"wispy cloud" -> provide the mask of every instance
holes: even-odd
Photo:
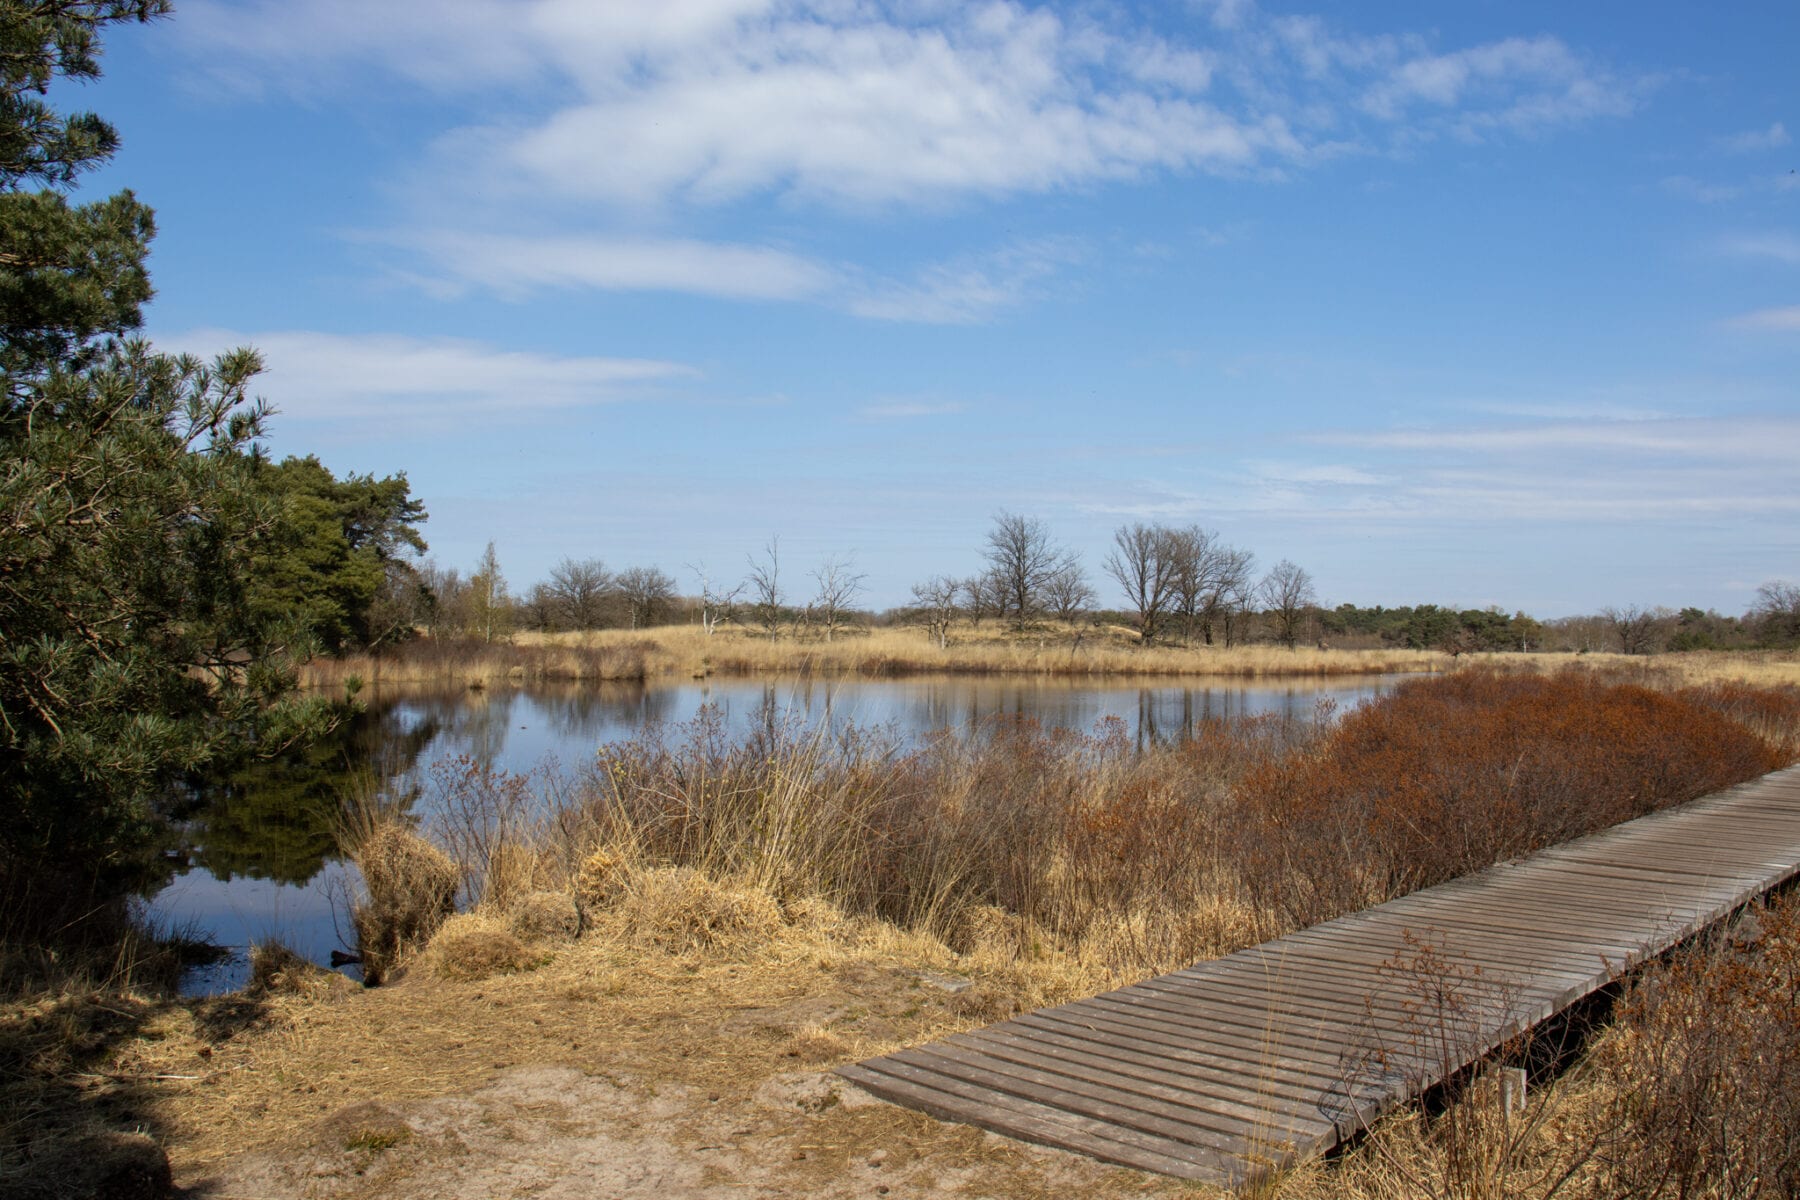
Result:
[[[1800,331],[1800,305],[1768,308],[1739,315],[1726,321],[1728,327],[1743,330],[1791,333]]]
[[[483,286],[509,296],[545,289],[578,288],[612,291],[672,291],[739,299],[805,299],[829,291],[838,283],[836,270],[781,248],[682,239],[578,234],[529,235],[432,230],[393,239],[421,254],[432,277],[454,286]]]
[[[1718,147],[1727,152],[1740,154],[1761,152],[1781,148],[1790,144],[1792,139],[1782,122],[1776,121],[1766,129],[1740,132],[1716,139]]]
[[[1015,244],[987,254],[966,256],[924,268],[911,280],[867,283],[847,297],[848,311],[867,318],[941,324],[977,324],[1035,295],[1054,274],[1086,258],[1087,246],[1077,239],[1040,239]]]
[[[858,416],[865,420],[877,421],[908,420],[957,414],[965,411],[965,405],[958,402],[893,401],[869,405],[858,410]]]
[[[1530,425],[1333,432],[1317,435],[1315,440],[1325,444],[1387,450],[1472,452],[1485,454],[1540,453],[1600,453],[1618,455],[1664,454],[1681,458],[1792,459],[1795,445],[1800,445],[1800,418],[1742,418],[1733,420],[1693,419],[1550,422]],[[1792,310],[1800,328],[1800,309]]]
[[[1720,251],[1730,256],[1768,259],[1792,265],[1800,265],[1800,237],[1787,232],[1767,232],[1769,233],[1735,235],[1722,239],[1718,244]]]
[[[1617,75],[1557,37],[1536,36],[1449,47],[1422,33],[1348,35],[1320,17],[1263,15],[1252,3],[1211,3],[1209,25],[1175,38],[1115,8],[1054,9],[1001,0],[968,6],[900,0],[704,0],[659,4],[587,4],[566,0],[387,0],[373,8],[356,0],[191,0],[179,26],[201,74],[241,89],[365,95],[397,86],[436,93],[451,121],[404,169],[402,232],[389,237],[427,258],[422,283],[516,294],[542,287],[671,290],[739,299],[822,299],[869,318],[968,324],[1018,301],[1067,261],[1027,248],[890,272],[884,282],[835,255],[741,233],[720,241],[715,231],[766,222],[769,212],[819,208],[854,220],[1171,175],[1277,180],[1344,153],[1410,152],[1438,137],[1500,139],[1632,112],[1651,82]]]
[[[611,403],[646,395],[658,385],[698,374],[690,366],[666,361],[626,358],[558,356],[506,350],[477,341],[376,334],[345,335],[308,331],[243,332],[205,328],[156,336],[158,348],[209,357],[233,346],[250,345],[261,351],[268,368],[255,389],[291,420],[406,420],[495,415],[524,410]]]
[[[1660,179],[1660,187],[1666,192],[1705,203],[1720,203],[1738,198],[1744,193],[1740,186],[1711,183],[1686,175],[1673,175]]]

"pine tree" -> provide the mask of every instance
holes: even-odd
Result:
[[[238,350],[209,363],[157,354],[130,335],[151,292],[144,264],[154,226],[151,212],[126,191],[87,205],[72,206],[61,191],[113,154],[118,138],[92,113],[58,114],[43,99],[53,80],[97,77],[100,33],[107,25],[162,16],[166,1],[0,0],[0,900],[16,932],[33,920],[60,921],[55,905],[87,907],[124,886],[147,849],[163,802],[183,777],[242,753],[263,753],[316,733],[330,720],[328,704],[291,695],[293,655],[303,650],[303,629],[250,603],[251,565],[278,526],[279,506],[259,477],[269,468],[258,447],[265,411],[247,390],[262,364],[254,351]]]

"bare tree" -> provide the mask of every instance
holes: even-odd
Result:
[[[1148,645],[1159,632],[1160,623],[1175,597],[1177,566],[1176,548],[1170,530],[1160,525],[1147,525],[1141,522],[1117,528],[1114,535],[1114,546],[1105,560],[1104,569],[1124,590],[1128,604],[1136,614],[1140,644]]]
[[[1309,573],[1285,558],[1271,568],[1259,587],[1259,594],[1272,620],[1277,641],[1291,649],[1295,646],[1302,622],[1310,609],[1316,605],[1317,599]]]
[[[565,608],[550,584],[540,582],[533,585],[520,602],[518,608],[526,627],[533,630],[548,632],[561,627]]]
[[[1255,587],[1252,581],[1254,556],[1250,551],[1232,550],[1223,573],[1221,583],[1202,610],[1203,635],[1208,645],[1212,643],[1214,621],[1219,622],[1226,649],[1233,647],[1243,636],[1244,618],[1254,603]]]
[[[1225,548],[1216,534],[1197,525],[1192,525],[1182,529],[1170,529],[1167,534],[1173,570],[1172,605],[1181,622],[1183,643],[1191,643],[1196,629],[1209,602],[1218,596],[1223,580],[1221,573]]]
[[[420,581],[428,596],[424,608],[424,622],[428,636],[435,637],[447,632],[460,632],[468,626],[468,587],[457,568],[440,566],[435,559],[428,559],[418,567]]]
[[[948,631],[958,609],[957,601],[967,583],[948,576],[934,576],[921,583],[913,585],[911,590],[918,618],[925,626],[930,637],[941,649],[946,647]]]
[[[630,629],[647,628],[665,618],[673,604],[676,592],[676,581],[659,569],[652,567],[634,567],[622,571],[615,577],[614,584],[618,596],[624,604]]]
[[[1800,641],[1800,584],[1777,580],[1764,583],[1757,590],[1757,600],[1746,619],[1756,626],[1758,639],[1774,645],[1786,645]]]
[[[1622,653],[1629,655],[1651,654],[1658,648],[1668,619],[1671,615],[1666,609],[1642,607],[1632,605],[1621,608],[1608,607],[1601,610],[1601,616],[1607,623]]]
[[[695,571],[701,586],[701,602],[700,615],[703,631],[708,638],[713,635],[720,620],[733,620],[737,600],[743,589],[741,584],[728,590],[714,583],[704,563],[689,564],[689,569]]]
[[[1002,581],[994,572],[988,571],[967,577],[959,582],[972,629],[979,629],[981,620],[988,615],[1003,616],[1005,609],[1005,593]]]
[[[1050,613],[1063,622],[1073,622],[1094,606],[1097,596],[1078,561],[1071,557],[1046,580],[1043,589],[1044,604]]]
[[[765,545],[761,561],[754,556],[746,556],[751,571],[744,584],[751,596],[750,602],[753,619],[762,626],[771,640],[779,639],[785,596],[780,584],[779,537],[772,537]]]
[[[1009,513],[1003,510],[995,516],[993,528],[988,532],[986,556],[991,574],[999,581],[1002,597],[1002,615],[1010,611],[1017,629],[1043,608],[1047,583],[1057,572],[1073,561],[1073,556],[1053,542],[1042,520]]]
[[[840,558],[834,555],[827,557],[818,569],[811,573],[818,587],[811,606],[824,626],[826,641],[831,641],[838,626],[857,598],[865,591],[866,575],[856,571],[853,555]]]
[[[548,590],[559,611],[558,616],[564,625],[575,630],[589,630],[600,627],[613,587],[613,578],[600,559],[594,558],[579,560],[566,557],[551,569]]]

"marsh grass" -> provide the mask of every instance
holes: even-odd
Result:
[[[1794,758],[1800,692],[1721,684],[1663,689],[1584,670],[1546,676],[1479,668],[1405,682],[1391,694],[1338,716],[1323,709],[1311,722],[1262,717],[1203,722],[1188,742],[1138,749],[1116,720],[1086,734],[997,720],[975,738],[944,735],[909,744],[877,729],[818,730],[774,720],[742,738],[730,735],[718,711],[605,747],[569,785],[496,771],[465,758],[434,772],[431,839],[453,865],[464,907],[505,915],[522,896],[550,891],[572,896],[584,915],[632,904],[664,914],[711,903],[706,886],[765,896],[780,910],[812,900],[939,938],[954,949],[1009,940],[1017,957],[1075,957],[1123,979],[1229,952],[1762,774]],[[761,927],[741,912],[720,917],[717,929]],[[442,889],[451,873],[441,862],[428,874]]]
[[[337,688],[352,678],[371,684],[432,683],[482,687],[554,680],[598,681],[724,675],[812,673],[888,677],[923,674],[1008,674],[1080,678],[1107,677],[1313,678],[1441,671],[1453,667],[1449,656],[1432,651],[1288,649],[1263,645],[1224,647],[1137,646],[1125,629],[1051,626],[1016,634],[996,627],[962,633],[941,647],[919,630],[889,627],[828,641],[793,638],[774,639],[729,626],[709,636],[697,627],[669,626],[646,630],[548,634],[522,633],[501,644],[462,639],[416,639],[378,657],[364,655],[314,661],[302,670],[304,685]]]

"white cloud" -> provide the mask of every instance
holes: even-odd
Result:
[[[1556,523],[1583,521],[1636,524],[1652,521],[1703,520],[1735,515],[1750,519],[1800,512],[1800,493],[1791,484],[1791,465],[1800,442],[1800,417],[1740,416],[1704,418],[1550,421],[1503,426],[1462,426],[1422,429],[1342,430],[1309,436],[1305,441],[1328,446],[1339,460],[1347,449],[1364,451],[1368,461],[1244,463],[1230,507],[1280,514],[1294,520],[1370,519],[1401,522],[1514,520]]]
[[[1761,234],[1746,234],[1725,238],[1719,244],[1720,250],[1725,254],[1742,257],[1765,258],[1792,265],[1800,265],[1800,238],[1790,233],[1772,232]]]
[[[711,205],[771,193],[853,204],[926,203],[964,195],[1043,191],[1159,171],[1237,174],[1303,164],[1334,146],[1304,139],[1295,128],[1340,123],[1359,110],[1387,124],[1451,119],[1465,129],[1520,129],[1630,111],[1635,86],[1598,70],[1556,37],[1513,38],[1437,53],[1417,35],[1341,36],[1316,17],[1263,18],[1250,4],[1214,4],[1212,37],[1191,42],[1158,36],[1119,17],[1075,16],[1004,0],[955,5],[806,0],[670,0],[656,4],[597,4],[574,0],[355,3],[196,0],[182,23],[204,62],[237,62],[246,75],[315,95],[320,77],[381,71],[425,87],[482,94],[494,85],[551,79],[566,84],[554,112],[501,102],[491,128],[464,130],[453,145],[484,150],[483,173],[520,190],[643,207],[679,200]]]
[[[352,83],[370,71],[391,74],[435,92],[456,92],[531,79],[543,72],[543,55],[517,10],[506,4],[455,0],[440,3],[404,2],[370,4],[363,0],[250,0],[186,0],[172,31],[190,46],[202,73],[233,88],[257,93],[270,86],[316,97],[320,83]]]
[[[601,290],[674,291],[738,299],[800,299],[815,296],[835,286],[835,271],[802,256],[777,248],[706,242],[690,239],[574,234],[527,235],[430,230],[398,240],[421,253],[437,275],[455,284],[484,286],[511,296],[545,288],[591,288]]]
[[[1684,175],[1664,177],[1660,182],[1662,189],[1672,194],[1707,203],[1717,203],[1735,199],[1742,195],[1742,189],[1737,186],[1713,184]]]
[[[966,407],[960,402],[950,402],[896,401],[865,406],[858,411],[858,417],[872,421],[916,419],[935,416],[952,415],[963,412]]]
[[[1786,332],[1800,332],[1800,305],[1769,308],[1743,314],[1730,319],[1726,324],[1732,328],[1755,331]]]
[[[1043,239],[1015,244],[993,253],[965,257],[929,266],[910,281],[888,281],[869,284],[847,299],[847,307],[853,314],[874,319],[940,324],[977,324],[992,318],[999,311],[1023,302],[1059,270],[1084,258],[1085,246],[1074,239]]]
[[[402,210],[385,240],[421,254],[424,268],[394,272],[433,289],[479,287],[515,295],[546,287],[671,290],[736,299],[822,300],[872,318],[967,324],[1019,300],[1047,272],[1027,255],[941,263],[869,283],[866,271],[752,232],[770,214],[823,207],[856,219],[902,206],[934,211],[973,200],[1043,194],[1168,174],[1275,180],[1340,154],[1414,148],[1439,135],[1486,138],[1629,112],[1645,84],[1613,76],[1556,37],[1512,38],[1446,49],[1420,34],[1346,35],[1318,17],[1264,15],[1250,2],[1210,0],[1210,22],[1182,37],[1164,36],[1118,7],[1043,7],[1010,0],[660,0],[656,3],[529,0],[191,0],[179,24],[200,75],[252,90],[285,89],[312,103],[382,103],[395,84],[436,94],[446,125],[399,173]]]
[[[1317,435],[1318,442],[1383,450],[1470,452],[1480,454],[1544,453],[1641,455],[1658,454],[1687,459],[1722,458],[1791,460],[1800,441],[1800,418],[1743,418],[1730,420],[1696,419],[1553,422],[1519,426],[1384,430],[1376,432],[1340,432]],[[1800,309],[1794,309],[1795,326],[1800,329]]]
[[[1347,464],[1318,464],[1289,462],[1253,461],[1247,465],[1252,474],[1265,481],[1296,484],[1343,487],[1386,487],[1394,482],[1392,477]]]
[[[218,329],[199,329],[155,337],[159,349],[208,357],[235,346],[251,345],[261,352],[268,368],[252,391],[267,398],[280,413],[297,420],[388,419],[494,416],[516,411],[614,402],[642,394],[655,385],[697,373],[682,364],[646,359],[559,356],[505,350],[477,341],[378,334],[344,335],[307,331],[243,333]]]
[[[1766,130],[1755,130],[1737,133],[1718,139],[1719,148],[1732,153],[1751,153],[1776,149],[1789,145],[1792,140],[1782,122],[1773,122]]]

